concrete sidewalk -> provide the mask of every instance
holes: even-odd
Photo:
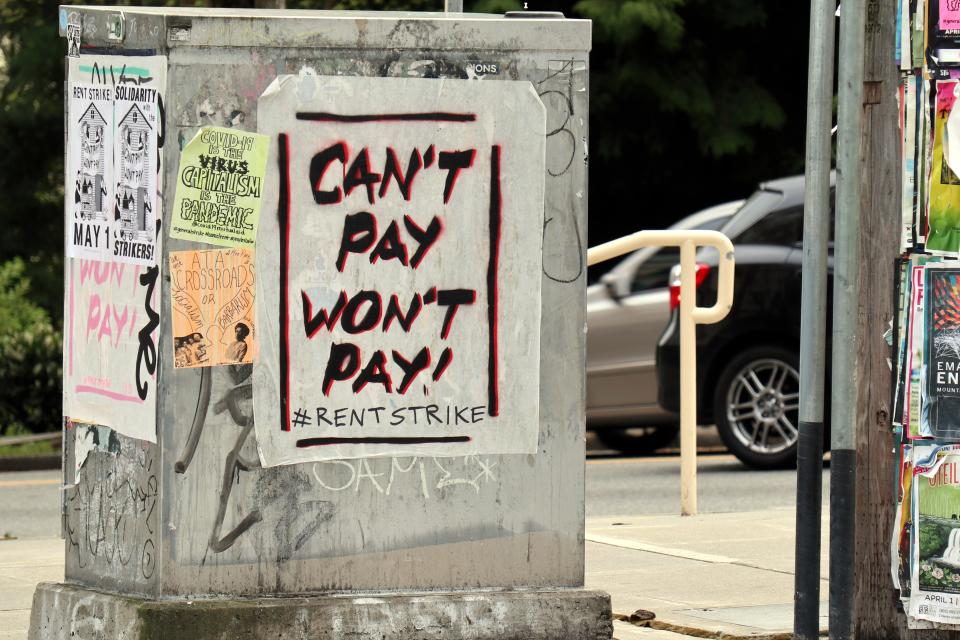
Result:
[[[746,513],[704,514],[692,517],[670,516],[635,516],[588,518],[586,536],[586,587],[610,592],[615,617],[626,617],[640,609],[656,614],[650,626],[703,637],[724,638],[790,637],[793,621],[795,515],[793,509],[772,509]],[[822,527],[822,576],[828,576],[826,548],[828,521],[825,509]],[[821,630],[826,630],[827,579],[821,581]]]
[[[645,629],[622,621],[615,623],[614,636],[621,640],[681,640],[690,636],[718,638],[757,638],[788,637],[792,629],[794,533],[793,509],[774,509],[747,513],[707,514],[683,518],[679,516],[636,516],[589,518],[586,526],[586,587],[610,592],[615,616],[625,619],[641,608],[656,615]],[[26,640],[33,589],[38,581],[63,581],[64,543],[58,539],[29,539],[25,540],[0,540],[0,640]],[[826,600],[827,580],[822,580],[821,597]],[[821,574],[827,576],[826,553]],[[824,514],[824,542],[828,525]],[[821,617],[822,628],[826,627],[826,617]]]
[[[8,540],[0,539],[0,640],[26,640],[29,625],[30,609],[34,590],[37,583],[43,581],[62,582],[64,574],[64,542],[59,539],[44,539]]]

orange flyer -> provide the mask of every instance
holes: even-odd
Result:
[[[255,309],[254,305],[255,283],[254,249],[234,248],[199,251],[194,250],[170,252],[171,297],[174,357],[175,368],[187,368],[252,363],[256,352]]]

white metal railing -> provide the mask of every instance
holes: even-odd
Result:
[[[695,325],[716,323],[724,318],[732,307],[734,283],[734,248],[729,238],[717,231],[693,230],[640,231],[589,249],[587,259],[588,266],[611,259],[643,247],[656,246],[676,246],[680,248],[680,300],[679,313],[680,341],[680,377],[681,491],[681,515],[693,515],[697,514],[696,407],[696,346]],[[717,300],[713,306],[704,308],[696,306],[695,297],[696,248],[700,246],[716,248],[720,255],[718,275]]]

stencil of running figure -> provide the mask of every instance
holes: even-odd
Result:
[[[75,185],[75,216],[85,221],[106,221],[105,202],[106,195],[104,133],[106,120],[92,102],[79,118],[78,127],[81,136],[80,147],[80,162]]]
[[[119,223],[121,237],[126,240],[149,241],[152,224],[152,214],[150,202],[148,197],[150,161],[148,138],[152,131],[150,123],[138,106],[134,104],[121,121],[118,128],[121,138],[121,147],[118,190],[116,195],[118,208],[117,219]]]

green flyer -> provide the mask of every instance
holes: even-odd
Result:
[[[926,240],[926,249],[932,253],[954,255],[960,248],[960,177],[952,170],[944,151],[948,146],[945,136],[948,125],[948,119],[956,101],[955,90],[958,84],[954,78],[948,81],[937,81],[936,89],[935,134],[931,170],[929,199],[929,229]]]
[[[171,225],[171,237],[202,242],[229,247],[254,247],[263,193],[263,185],[269,141],[267,136],[227,128],[203,127],[182,151],[178,170],[175,202]]]

